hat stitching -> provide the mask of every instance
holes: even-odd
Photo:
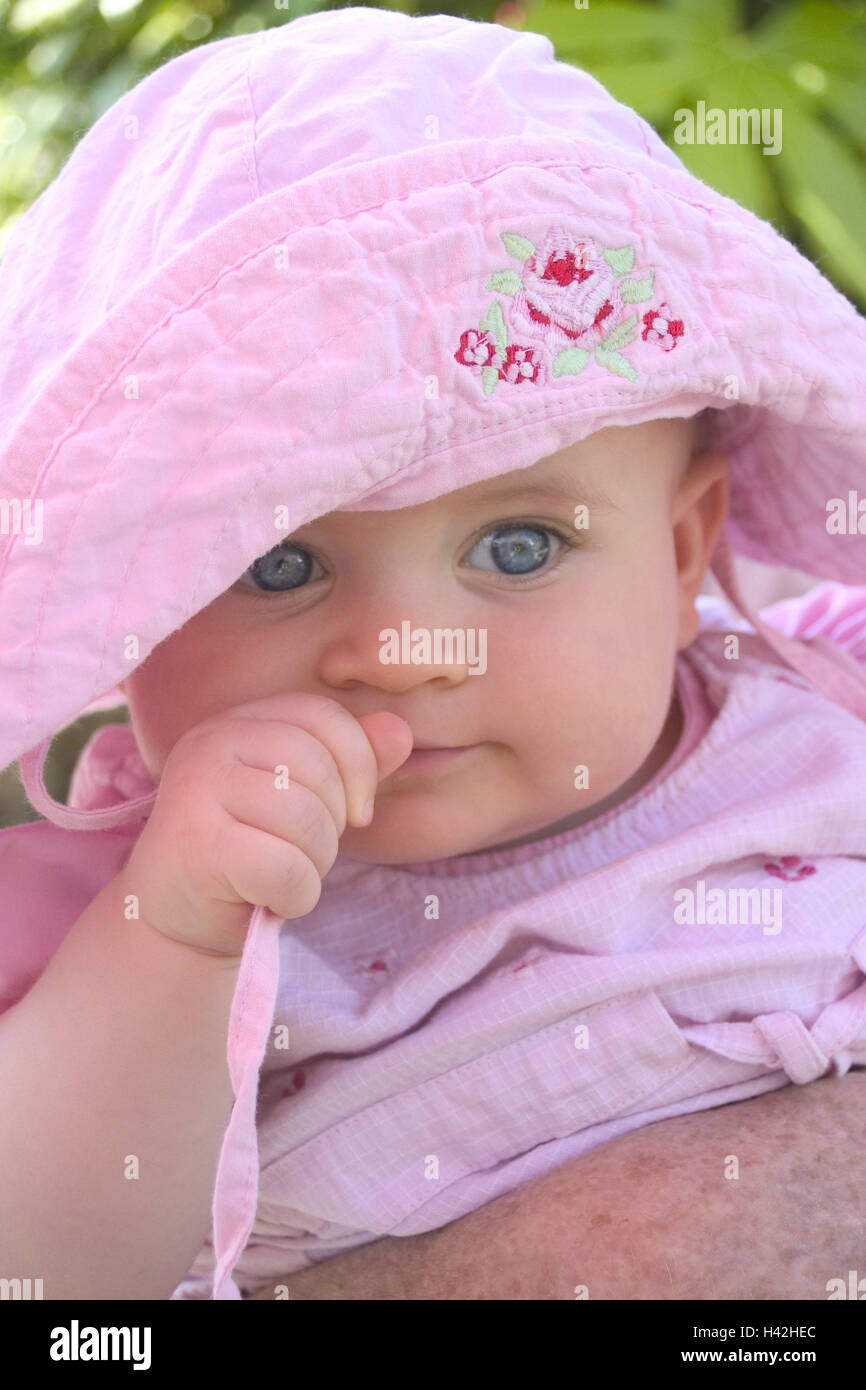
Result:
[[[116,376],[135,359],[152,338],[169,325],[177,315],[197,306],[203,297],[215,290],[226,276],[240,270],[253,259],[285,241],[297,232],[309,230],[311,223],[281,233],[259,248],[248,252],[230,265],[223,265],[207,283],[197,287],[185,302],[173,304],[157,323],[153,324],[137,342],[129,348],[107,377],[103,379],[80,409],[65,432],[55,439],[52,449],[37,474],[34,487],[41,485],[50,466],[54,452],[78,430],[90,411],[99,401]],[[764,303],[778,311],[778,300],[770,295],[763,294],[753,286],[741,286],[742,291],[752,300]],[[754,240],[724,235],[724,245],[729,248],[753,248]],[[404,250],[415,244],[419,245],[429,239],[424,235],[387,249],[386,256],[392,250]],[[778,359],[770,354],[764,353],[752,345],[749,350],[753,356],[777,364]],[[653,231],[660,233],[678,227],[677,223],[657,222]],[[803,382],[807,380],[805,372],[790,363],[787,370]],[[473,277],[469,276],[446,282],[438,288],[446,290]],[[15,539],[13,534],[3,548],[3,562],[4,566]],[[356,209],[356,213],[373,211],[393,200],[386,200],[378,204]],[[347,221],[350,215],[339,215],[315,225],[322,227],[334,221]],[[814,380],[811,385],[827,409],[826,396]],[[574,168],[572,161],[551,165],[538,165],[545,168]],[[675,194],[667,195],[689,206],[703,210],[702,205],[691,203]],[[818,291],[807,290],[804,297],[811,301],[820,297]],[[485,178],[514,166],[502,165],[487,174]],[[583,168],[607,168],[608,166],[577,166]],[[42,396],[33,402],[33,410],[40,403]],[[207,348],[191,365],[206,354]],[[716,336],[724,336],[716,329]],[[816,422],[813,428],[822,428]],[[832,419],[832,414],[828,409],[827,413]],[[10,442],[11,449],[15,436]]]
[[[34,672],[34,656],[39,644],[44,613],[66,545],[71,537],[79,512],[89,496],[89,490],[80,490],[78,494],[76,508],[64,533],[54,572],[49,577],[40,602],[33,642],[31,646],[30,675],[27,686],[25,728],[30,729],[33,712],[33,697],[32,680]],[[106,625],[99,670],[100,678],[104,669],[112,627],[123,597],[125,580],[131,569],[138,547],[130,547],[127,557],[127,567],[116,590],[115,603]],[[419,469],[438,453],[458,445],[467,444],[491,434],[493,428],[488,424],[481,429],[458,439],[451,439],[441,444],[431,453],[427,453],[420,459],[415,459],[405,467]],[[539,402],[537,406],[530,407],[518,424],[511,424],[496,432],[507,435],[532,422],[546,411],[549,416],[549,407]],[[214,545],[209,549],[194,586],[193,599],[198,592],[208,564],[212,559],[220,539],[232,521],[228,516]],[[177,490],[181,488],[195,467],[201,466],[202,454],[173,484],[168,494],[159,504],[157,510],[161,512]],[[596,388],[592,396],[592,405],[602,407],[621,403],[614,391]],[[277,461],[272,459],[264,467],[252,485],[244,500],[248,498],[264,484]],[[372,484],[372,491],[384,482],[389,486],[413,474],[404,470],[391,476],[386,475]],[[102,481],[121,448],[128,442],[129,435],[107,461],[97,481]],[[237,418],[235,415],[207,445],[208,450],[223,431],[236,427]],[[152,509],[142,527],[142,538],[146,535],[149,523],[155,513]],[[583,412],[585,405],[580,412],[573,407],[561,412],[562,416]],[[279,384],[285,377],[281,376],[268,384],[266,391]],[[693,389],[701,389],[702,381],[692,382]],[[249,409],[254,401],[244,402],[243,410]],[[149,409],[154,409],[164,397],[160,397]],[[401,365],[392,376],[391,380],[403,370]],[[138,417],[133,424],[140,424],[142,417]],[[708,391],[712,383],[710,379],[705,387]],[[403,448],[406,442],[401,439],[399,448]],[[186,363],[186,371],[195,364]],[[646,403],[635,399],[635,404]]]
[[[296,233],[309,230],[312,226],[323,227],[335,222],[346,223],[359,214],[373,212],[414,193],[427,191],[425,187],[409,189],[402,197],[390,196],[358,206],[350,212],[339,212],[319,223],[298,224],[282,232],[262,246],[247,252],[230,266],[221,266],[208,285],[198,286],[184,303],[173,305],[158,323],[153,325],[118,365],[114,373],[135,357],[147,340],[173,318],[177,313],[195,305],[203,295],[216,288],[224,276],[241,267],[258,255]],[[611,173],[624,177],[628,175],[640,181],[644,176],[635,170],[598,162],[582,164],[573,159],[524,160],[525,167],[554,171],[577,168],[582,173],[599,171]],[[505,159],[492,168],[485,171],[472,181],[472,187],[477,187],[489,179],[521,167],[517,161]],[[740,237],[714,229],[727,248],[754,250],[755,242],[753,235]],[[663,194],[666,199],[707,214],[713,211],[705,204],[694,201],[666,186]],[[826,284],[823,288],[800,285],[801,300],[826,304]],[[778,311],[778,300],[771,295],[763,294],[755,286],[740,287],[751,299],[763,302]],[[656,221],[652,227],[656,234],[680,228],[680,223]],[[107,383],[103,382],[83,408],[73,427],[77,427],[96,397],[101,393]],[[766,224],[770,231],[775,233],[775,241],[784,253],[794,250],[770,225]],[[847,311],[853,312],[853,305],[839,293],[838,299]],[[465,182],[465,178],[458,176],[441,185],[446,187]],[[388,249],[405,249],[414,243],[405,241],[398,247]],[[425,235],[415,238],[415,245],[424,242],[429,238]],[[301,204],[305,200],[299,195],[306,190],[294,190]],[[255,206],[244,209],[247,213],[256,211]],[[41,397],[32,403],[34,408],[40,403]],[[797,375],[803,377],[803,373],[797,371]]]
[[[41,598],[34,640],[31,646],[30,677],[27,686],[25,729],[31,727],[33,712],[33,694],[34,656],[38,646],[44,612],[57,570],[56,566]],[[112,630],[125,590],[125,583],[139,546],[135,546],[128,552],[126,569],[116,589],[114,606],[105,625],[105,638],[100,655],[99,676],[103,672]],[[458,445],[470,443],[492,433],[490,425],[458,440],[452,439],[440,445],[432,454],[428,453],[420,460],[413,460],[414,466],[419,469],[438,453]],[[219,547],[219,542],[230,524],[232,518],[227,518],[213,546],[209,547],[202,567],[194,583],[192,602],[194,602],[214,553]],[[278,460],[271,460],[262,470],[252,484],[244,499],[245,503],[265,482]],[[175,481],[167,496],[162,499],[156,511],[161,513],[174,494],[184,483],[194,467],[201,463],[201,458],[197,458],[196,463]],[[593,404],[600,407],[620,403],[613,391],[597,390],[593,394]],[[538,408],[533,408],[518,425],[509,425],[497,432],[505,435],[513,433],[524,424],[529,424],[543,412],[540,402]],[[70,537],[78,512],[89,494],[83,491],[79,496],[75,514],[70,525],[66,528],[58,563],[62,560],[62,551]],[[404,471],[379,480],[372,485],[371,491],[383,482],[390,486],[406,477],[411,477],[413,473]],[[571,409],[561,412],[562,416],[584,413]],[[234,416],[224,429],[232,428],[237,421]],[[147,534],[148,526],[143,524],[141,538]],[[265,389],[276,385],[284,378],[280,377]],[[700,382],[694,382],[694,389],[700,389]],[[108,467],[116,455],[105,462]],[[253,402],[247,402],[244,408],[248,408]],[[152,519],[154,510],[147,514]],[[400,449],[405,445],[401,440]]]
[[[100,666],[100,675],[104,667],[104,662],[107,651],[108,635],[111,629],[111,624],[116,616],[118,607],[123,593],[123,583],[124,575],[118,588],[116,598],[115,606],[109,618],[106,631],[106,642],[103,647],[102,656],[102,662]],[[592,403],[597,406],[602,406],[619,403],[620,398],[614,393],[596,388],[592,397]],[[506,434],[510,433],[526,424],[531,422],[533,417],[541,413],[542,409],[549,409],[549,407],[543,407],[540,402],[537,408],[531,407],[524,416],[519,425],[511,425],[501,432]],[[452,448],[456,444],[461,444],[470,442],[474,439],[482,437],[490,433],[489,427],[486,427],[481,430],[473,434],[457,440],[451,439],[445,444],[440,445],[440,450]],[[43,597],[39,613],[37,619],[37,627],[31,652],[31,657],[37,645],[41,631],[41,624],[47,595],[43,592]],[[84,502],[88,494],[82,491],[79,496],[75,514],[72,519],[72,522],[65,532],[64,546],[70,535],[77,517],[77,514]],[[251,488],[251,493],[256,491],[259,486],[263,483],[273,467],[273,461],[263,471]],[[32,714],[32,689],[28,683],[27,714],[27,718],[26,727],[29,727]],[[395,475],[381,479],[372,485],[374,489],[381,482],[385,481],[389,485],[401,480],[403,474],[397,473]],[[192,470],[190,468],[181,478],[177,479],[169,495],[170,496],[181,486]],[[232,417],[230,421],[225,424],[220,432],[220,435],[225,430],[232,428],[236,422],[236,417]],[[195,587],[196,593],[204,576],[204,571],[206,567],[207,562],[200,573]],[[417,461],[417,466],[420,467],[431,457],[435,457],[435,455],[425,454],[423,460]],[[265,388],[266,391],[283,380],[283,377],[279,377]],[[116,454],[106,461],[106,471],[116,456]],[[133,556],[129,555],[127,565],[127,574],[132,562]],[[150,409],[155,408],[163,398],[163,396],[153,403]],[[692,382],[693,389],[698,389],[700,384],[697,382]],[[243,408],[248,409],[253,402],[246,402]],[[239,332],[248,326],[246,320],[239,330]],[[184,371],[188,371],[193,364],[187,363]],[[136,425],[141,423],[140,416],[135,422]],[[396,376],[402,368],[399,368],[392,376]],[[228,519],[223,529],[223,533],[227,528],[228,524]],[[399,448],[404,447],[404,441],[401,441]],[[199,357],[206,355],[207,349]],[[570,410],[562,413],[567,414],[572,413]],[[105,477],[105,469],[100,476]],[[57,560],[62,559],[62,551]],[[211,440],[208,448],[215,441]],[[220,438],[217,434],[213,439]],[[32,660],[31,662],[31,677],[32,675]],[[103,383],[103,390],[106,384],[108,383]],[[471,277],[464,277],[465,280]],[[175,381],[179,380],[181,378],[176,378]],[[460,283],[459,280],[454,283]],[[159,509],[162,510],[162,504]],[[199,361],[198,357],[195,361]]]

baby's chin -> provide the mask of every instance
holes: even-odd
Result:
[[[432,862],[480,851],[483,846],[476,835],[455,833],[454,827],[437,835],[429,829],[412,832],[404,825],[390,834],[381,823],[375,827],[375,816],[371,826],[360,830],[348,827],[341,838],[338,860],[345,859],[372,864],[395,865],[422,862]]]
[[[363,828],[347,827],[340,841],[340,856],[363,862],[395,865],[501,852],[558,836],[598,818],[638,793],[656,776],[674,751],[682,729],[682,712],[675,698],[660,735],[645,737],[639,749],[620,748],[617,763],[594,768],[593,789],[574,787],[572,796],[551,811],[550,803],[535,808],[518,804],[518,794],[511,801],[511,816],[501,814],[509,798],[504,787],[496,797],[473,778],[469,788],[445,777],[439,784],[379,792],[371,825]]]
[[[348,827],[341,838],[339,857],[367,863],[397,865],[404,863],[435,862],[442,859],[501,852],[549,838],[592,818],[594,808],[590,805],[570,816],[551,821],[545,817],[527,818],[513,825],[491,824],[485,832],[467,816],[465,825],[450,811],[431,815],[429,808],[414,826],[407,808],[384,811],[377,824],[376,813],[370,826],[360,829]]]

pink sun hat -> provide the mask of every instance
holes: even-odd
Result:
[[[717,408],[712,445],[730,453],[733,495],[725,537],[734,553],[849,583],[866,582],[866,536],[827,534],[827,502],[861,486],[866,472],[866,325],[850,303],[772,227],[694,178],[647,124],[585,72],[557,60],[546,37],[444,15],[421,18],[363,7],[305,16],[269,30],[200,46],[153,72],[111,107],[78,144],[60,174],[14,228],[0,271],[2,496],[41,511],[41,541],[20,531],[3,536],[0,642],[4,657],[3,767],[107,694],[164,637],[216,597],[276,541],[275,509],[288,507],[293,530],[329,510],[404,507],[534,462],[605,427]]]
[[[48,796],[41,771],[53,736],[83,712],[122,704],[117,686],[161,641],[221,594],[284,536],[329,511],[403,508],[534,463],[602,429],[715,409],[702,442],[731,458],[731,510],[712,564],[728,596],[792,670],[865,719],[866,681],[830,644],[786,638],[746,608],[730,563],[733,553],[847,584],[866,584],[866,519],[858,530],[857,496],[866,493],[866,321],[776,229],[695,178],[649,126],[584,71],[557,60],[547,37],[447,15],[420,17],[362,7],[311,14],[277,27],[196,47],[151,73],[116,102],[80,140],[61,172],[14,227],[0,270],[0,488],[12,521],[2,539],[0,640],[3,711],[0,767],[17,760],[32,805],[57,827],[96,830],[140,821],[155,800],[145,778],[120,807],[75,812]],[[230,1273],[255,1212],[255,1087],[279,970],[273,918],[254,909],[230,1026],[229,1063],[237,1098],[221,1156],[214,1203],[217,1298],[239,1297]],[[828,529],[828,508],[843,499],[856,524]]]

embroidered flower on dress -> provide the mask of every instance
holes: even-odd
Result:
[[[389,972],[396,961],[397,957],[395,948],[388,946],[372,954],[353,955],[354,970],[369,979],[382,979]]]
[[[765,871],[774,876],[790,881],[798,881],[817,873],[817,868],[813,865],[804,863],[798,855],[788,855],[764,864]]]
[[[580,373],[592,357],[598,365],[633,382],[637,380],[638,372],[621,351],[639,335],[638,315],[629,313],[627,306],[652,298],[655,270],[634,275],[634,247],[598,248],[590,238],[577,236],[562,226],[548,230],[537,246],[522,234],[511,232],[500,234],[507,252],[524,263],[520,274],[511,267],[493,273],[484,289],[505,297],[506,316],[501,299],[494,299],[477,329],[463,330],[454,360],[479,372],[485,396],[491,394],[499,382],[545,384],[550,378]],[[668,303],[644,315],[642,339],[670,351],[685,331],[681,320],[672,319]],[[509,340],[509,329],[513,336],[540,339],[541,345]]]
[[[288,1080],[288,1083],[281,1092],[281,1098],[287,1098],[297,1093],[302,1090],[306,1082],[306,1074],[303,1068],[296,1068]]]

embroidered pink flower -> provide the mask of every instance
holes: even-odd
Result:
[[[396,953],[393,947],[387,947],[371,955],[355,955],[352,960],[356,971],[369,979],[383,979],[389,972],[396,959]]]
[[[500,370],[500,378],[514,384],[524,381],[536,382],[543,369],[543,360],[540,350],[516,345],[508,345],[505,365]]]
[[[672,350],[675,346],[678,338],[684,334],[684,322],[672,318],[670,307],[665,301],[658,308],[651,310],[644,314],[642,320],[644,327],[641,336],[643,341],[656,342],[666,351]]]
[[[298,1068],[291,1075],[288,1086],[281,1091],[281,1098],[287,1098],[292,1095],[297,1094],[304,1087],[306,1080],[305,1072],[302,1068]]]
[[[454,356],[456,361],[461,364],[483,368],[490,366],[500,369],[503,363],[503,359],[497,348],[494,340],[490,333],[469,329],[461,334],[460,345]]]
[[[493,296],[482,311],[477,328],[463,331],[454,359],[476,372],[484,395],[489,398],[501,383],[546,385],[548,381],[580,375],[590,363],[635,384],[642,372],[624,351],[640,334],[638,304],[651,301],[654,293],[655,268],[636,265],[634,245],[599,247],[591,238],[579,235],[560,225],[546,230],[537,243],[522,231],[509,229],[498,234],[508,254],[516,263],[493,269],[483,288]],[[685,331],[682,321],[672,319],[668,304],[643,315],[643,341],[658,342],[668,352]]]
[[[607,261],[590,240],[577,238],[562,227],[548,232],[524,263],[521,289],[515,294],[510,317],[515,327],[544,338],[550,347],[573,346],[592,348],[599,344],[622,311],[622,301],[616,275]]]
[[[814,865],[803,863],[799,855],[788,855],[764,864],[765,871],[774,876],[790,881],[798,881],[816,873],[817,869]]]

